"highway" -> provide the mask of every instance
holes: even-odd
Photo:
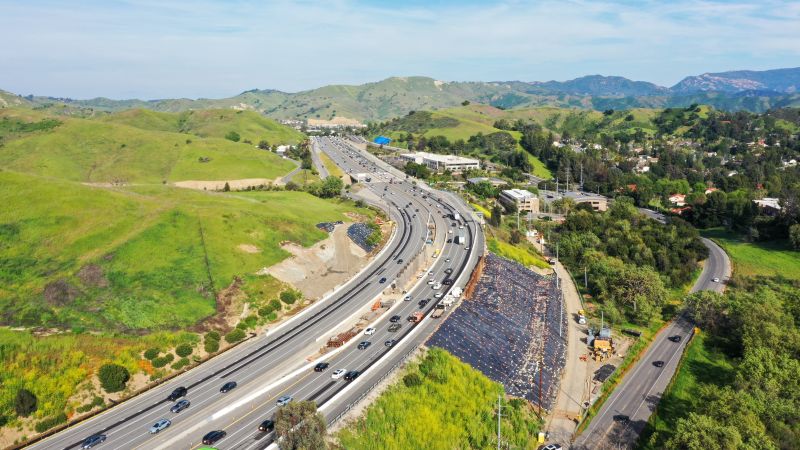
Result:
[[[448,216],[456,209],[467,218],[468,208],[448,195],[416,186],[395,172],[378,166],[378,161],[340,140],[320,138],[316,144],[348,173],[367,172],[375,176],[358,195],[370,203],[381,206],[396,223],[392,237],[378,256],[361,273],[328,297],[318,301],[288,321],[149,391],[32,445],[34,449],[77,449],[87,437],[102,433],[108,438],[97,449],[190,449],[198,446],[203,435],[213,430],[224,430],[228,434],[214,446],[220,449],[253,449],[269,447],[274,435],[257,431],[258,424],[275,414],[277,398],[287,394],[297,400],[314,399],[329,420],[336,418],[409,352],[423,341],[438,322],[426,316],[418,326],[406,321],[406,316],[419,310],[429,315],[436,303],[434,293],[449,291],[450,285],[437,290],[426,283],[429,276],[439,282],[446,278],[445,269],[452,268],[456,286],[463,287],[484,246],[480,228],[470,218],[457,228]],[[417,282],[409,294],[412,301],[400,301],[372,324],[377,330],[373,336],[357,336],[320,360],[309,360],[325,343],[329,337],[352,327],[375,300],[390,290],[397,277]],[[170,412],[169,393],[179,386],[188,387],[189,408],[177,414]],[[331,379],[331,373],[338,368],[362,371],[362,375],[353,382]],[[161,418],[171,419],[172,425],[154,436],[148,433],[149,428]],[[467,236],[467,246],[446,243],[446,238],[460,232]],[[401,329],[395,333],[388,332],[390,315],[401,315]],[[434,247],[442,252],[429,267],[423,264],[423,253],[431,254]],[[227,380],[239,383],[233,391],[223,394],[218,390]],[[324,372],[313,372],[313,366],[320,361],[330,362],[330,368]],[[357,344],[366,339],[373,344],[365,350],[358,349]],[[418,305],[419,299],[432,299],[423,309]],[[391,347],[383,345],[390,338],[398,342]]]
[[[676,371],[682,353],[693,332],[693,325],[682,316],[678,316],[659,332],[641,359],[631,368],[591,422],[587,429],[577,438],[571,448],[576,449],[606,449],[632,448],[662,396],[667,385]],[[731,274],[730,260],[722,249],[715,243],[702,237],[703,242],[709,249],[709,256],[705,263],[701,274],[690,291],[707,290],[722,292]],[[667,219],[661,214],[640,208],[641,212],[656,220],[663,222]],[[664,361],[664,366],[659,368],[654,365],[654,361]],[[670,337],[680,336],[680,342],[674,342]]]

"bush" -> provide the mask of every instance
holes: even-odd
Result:
[[[22,417],[26,417],[37,410],[37,397],[30,391],[24,388],[18,390],[14,403],[14,408],[18,416]]]
[[[276,311],[280,311],[282,308],[282,306],[279,300],[277,299],[272,299],[269,304],[275,312]]]
[[[175,370],[179,370],[186,366],[190,364],[190,360],[187,358],[181,358],[181,359],[171,366],[171,368]]]
[[[229,131],[225,136],[225,138],[234,142],[237,142],[241,139],[240,134],[234,131]]]
[[[210,332],[206,333],[205,338],[207,340],[212,340],[219,341],[221,337],[220,336],[219,332],[215,331],[208,331]]]
[[[271,322],[277,320],[277,314],[274,312],[273,312],[266,316],[267,321]]]
[[[290,289],[285,291],[281,292],[280,296],[280,300],[285,303],[289,305],[294,304],[302,295],[298,292]]]
[[[189,345],[184,343],[185,344],[181,344],[176,347],[175,352],[178,356],[182,357],[186,357],[192,354],[193,350],[192,346]]]
[[[420,376],[416,373],[409,373],[403,377],[403,381],[406,387],[412,387],[419,386],[422,384],[422,380]]]
[[[242,329],[238,328],[237,328],[225,335],[225,340],[230,343],[233,343],[238,342],[244,339],[245,337],[245,333]]]
[[[258,317],[254,315],[250,315],[242,322],[246,324],[246,329],[250,329],[255,328],[258,322]]]
[[[36,432],[41,433],[60,424],[67,422],[67,416],[62,412],[55,416],[50,417],[43,420],[37,423],[34,428]]]
[[[128,371],[125,367],[115,364],[106,364],[101,366],[98,372],[98,377],[104,390],[109,393],[123,390],[127,382],[130,378],[130,375]]]
[[[101,407],[105,405],[103,398],[95,395],[91,402],[76,408],[76,412],[83,413],[90,411],[95,407]]]
[[[268,305],[263,307],[258,310],[258,313],[260,317],[266,317],[274,312],[272,307]]]
[[[174,356],[171,352],[165,355],[165,356],[157,358],[152,361],[153,367],[157,368],[161,368],[172,362],[174,360]]]
[[[219,341],[215,340],[206,340],[204,344],[204,350],[208,353],[214,353],[218,351],[220,347],[220,345]]]
[[[160,350],[156,348],[149,348],[151,349],[147,349],[144,353],[144,357],[148,360],[152,360],[159,356]]]

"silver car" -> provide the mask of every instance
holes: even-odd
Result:
[[[291,402],[294,399],[290,396],[281,396],[276,403],[277,406],[284,406]]]
[[[171,425],[171,421],[167,419],[162,419],[158,421],[150,428],[149,432],[152,434],[155,434],[167,428]]]

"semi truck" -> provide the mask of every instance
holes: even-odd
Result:
[[[465,237],[461,235],[457,235],[459,236],[455,236],[454,241],[455,244],[461,245],[465,243]]]
[[[459,213],[457,212],[455,212],[452,214],[453,220],[457,221],[461,220],[461,217]]]
[[[421,311],[417,311],[410,316],[409,321],[412,323],[418,323],[421,321],[423,317],[423,313]]]
[[[440,318],[443,314],[445,310],[445,306],[440,303],[435,308],[431,316],[432,319]]]

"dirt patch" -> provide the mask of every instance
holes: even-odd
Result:
[[[175,182],[173,186],[198,190],[217,191],[222,191],[227,183],[231,190],[242,190],[253,187],[272,185],[279,185],[283,184],[280,177],[275,179],[256,178],[229,180],[210,180],[206,181],[196,180],[190,180]]]
[[[218,293],[216,301],[216,313],[195,326],[190,328],[191,331],[201,333],[212,330],[216,330],[222,333],[230,331],[238,322],[240,318],[242,305],[247,296],[242,289],[244,282],[240,277],[235,276],[230,285]]]
[[[108,287],[109,283],[108,279],[106,278],[102,269],[99,265],[93,264],[87,264],[81,268],[77,275],[83,284],[88,287],[96,287],[103,288]]]
[[[45,286],[43,295],[46,302],[53,306],[63,306],[69,304],[80,295],[80,291],[64,279],[59,279]]]
[[[290,252],[293,256],[275,265],[261,270],[258,274],[269,274],[301,291],[307,299],[318,299],[337,286],[343,284],[362,269],[368,261],[367,254],[347,237],[347,223],[336,226],[329,237],[309,248],[305,248],[295,243],[285,243],[281,245],[283,249]]]
[[[245,244],[241,244],[237,246],[238,249],[246,253],[252,254],[261,253],[261,250],[257,247],[253,245]]]

